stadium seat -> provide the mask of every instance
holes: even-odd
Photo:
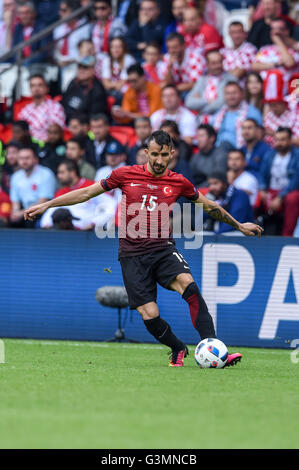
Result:
[[[111,136],[117,140],[123,144],[121,145],[127,145],[131,147],[136,144],[137,138],[137,137],[133,128],[126,126],[111,126],[110,128],[110,132]]]
[[[32,102],[32,98],[30,97],[26,97],[22,96],[20,100],[14,102],[13,107],[13,117],[14,121],[16,121],[18,120],[18,116],[21,111],[26,105],[31,103]]]
[[[244,8],[246,9],[236,9],[231,11],[229,15],[228,14],[224,20],[223,29],[223,40],[226,48],[227,47],[231,47],[233,46],[232,41],[229,35],[229,26],[231,22],[236,21],[242,22],[244,26],[245,31],[248,31],[248,15],[249,17],[248,9]]]
[[[5,144],[6,144],[12,140],[12,124],[4,126],[0,125],[3,127],[0,130],[0,134],[2,142]]]

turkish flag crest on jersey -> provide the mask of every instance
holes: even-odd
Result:
[[[167,196],[172,195],[172,191],[173,192],[171,187],[169,186],[165,186],[163,189],[164,194]]]

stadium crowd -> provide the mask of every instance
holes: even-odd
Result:
[[[48,211],[35,223],[23,221],[23,211],[31,205],[88,185],[108,176],[112,170],[124,165],[144,164],[146,160],[145,147],[152,130],[163,129],[173,137],[175,154],[169,168],[184,175],[209,198],[215,200],[241,222],[257,220],[265,229],[266,234],[292,236],[299,232],[299,28],[296,22],[297,7],[284,0],[253,0],[248,2],[247,15],[231,18],[224,4],[217,0],[202,0],[190,2],[186,0],[119,0],[114,16],[110,0],[93,0],[92,9],[82,16],[57,26],[51,35],[22,49],[23,66],[28,70],[30,95],[17,100],[4,99],[0,111],[0,227],[28,227],[91,230],[97,223],[108,225],[115,222],[121,195],[120,190],[115,190],[75,206]],[[66,18],[81,6],[89,4],[87,0],[0,0],[0,57],[59,18]],[[205,217],[204,229],[216,233],[230,232],[233,228]],[[57,80],[46,81],[48,65],[58,67]],[[7,67],[7,62],[15,63],[16,58],[12,57],[0,65]],[[44,48],[53,40],[53,48]]]

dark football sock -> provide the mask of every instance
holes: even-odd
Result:
[[[189,305],[190,313],[193,325],[198,332],[202,340],[206,338],[216,338],[216,335],[214,327],[213,320],[209,312],[206,304],[202,296],[196,283],[193,282],[188,285],[183,294],[182,297]]]
[[[185,348],[185,344],[174,335],[169,324],[159,316],[149,320],[144,320],[144,323],[149,333],[157,339],[160,343],[165,345],[169,347],[173,350],[177,351],[181,350]]]

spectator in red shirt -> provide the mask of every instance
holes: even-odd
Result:
[[[197,49],[202,54],[208,51],[208,50],[219,49],[223,47],[223,43],[222,38],[219,34],[216,28],[204,22],[201,14],[198,9],[192,7],[185,10],[183,24],[177,28],[178,32],[184,36],[186,46],[190,48],[193,51]]]

